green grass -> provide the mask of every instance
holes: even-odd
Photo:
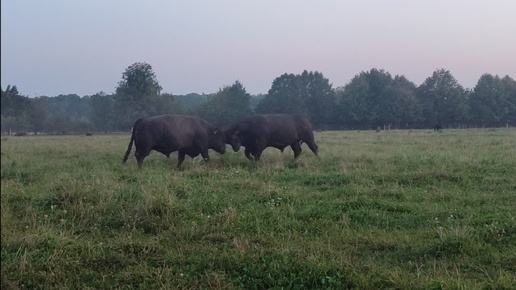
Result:
[[[121,163],[130,135],[1,137],[1,261],[1,289],[97,289],[101,288],[140,289],[349,289],[516,289],[516,129],[414,131],[382,131],[317,132],[316,137],[320,150],[320,159],[316,158],[305,145],[297,162],[290,150],[267,149],[259,163],[249,162],[241,152],[222,155],[210,151],[212,159],[206,167],[200,159],[186,159],[181,170],[176,169],[176,154],[168,160],[161,154],[150,154],[139,171],[132,156],[125,165]]]

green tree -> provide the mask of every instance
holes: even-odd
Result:
[[[507,117],[505,117],[507,123],[513,125],[511,126],[516,126],[516,81],[510,77],[509,76],[505,76],[502,80],[502,84],[504,88],[504,92],[506,96],[506,99],[508,104]]]
[[[333,116],[334,92],[330,83],[320,72],[309,72],[305,70],[300,75],[290,74],[284,74],[274,80],[272,85],[267,94],[257,105],[255,111],[258,113],[282,113],[299,114],[307,116],[314,124],[316,128],[333,122]]]
[[[516,81],[508,76],[502,78],[488,74],[484,74],[479,80],[470,96],[471,115],[472,123],[476,126],[504,126],[507,124],[516,124]]]
[[[48,121],[48,133],[62,135],[67,134],[73,131],[73,121],[69,115],[56,115],[51,117],[50,117]]]
[[[363,72],[356,76],[345,86],[337,90],[337,100],[338,112],[337,117],[340,123],[346,127],[357,128],[368,128],[372,126],[374,127],[374,121],[376,118],[375,114],[376,112],[372,110],[368,100],[369,92],[369,86],[366,73]]]
[[[16,86],[12,86],[8,85],[5,91],[2,90],[1,97],[1,114],[5,116],[21,117],[26,114],[30,106],[30,100],[28,97],[20,95]]]
[[[116,95],[124,96],[127,98],[131,98],[137,101],[141,101],[150,96],[156,96],[160,94],[162,89],[150,64],[143,62],[136,62],[128,67],[122,75],[122,80],[118,83],[118,87],[116,89]]]
[[[5,91],[1,88],[1,105],[0,107],[1,111],[1,115],[5,117],[9,116],[13,116],[17,114],[16,110],[16,106],[17,100],[20,97],[19,94],[17,87],[15,86],[8,85]]]
[[[419,105],[415,94],[416,86],[403,76],[395,76],[394,78],[387,72],[383,70],[371,69],[370,71],[361,73],[353,78],[350,83],[343,88],[337,89],[337,94],[339,113],[339,120],[345,127],[360,128],[371,128],[382,127],[386,125],[392,126],[395,128],[405,128],[413,125],[414,122],[420,118]]]
[[[251,110],[254,112],[258,104],[264,99],[266,95],[264,94],[258,94],[256,95],[251,95],[250,104]]]
[[[344,122],[353,127],[366,128],[381,126],[385,125],[382,119],[382,113],[381,109],[385,92],[392,81],[392,77],[389,73],[382,70],[373,69],[367,72],[362,72],[353,78],[350,83],[340,90],[339,101],[340,112],[342,112],[341,118]]]
[[[444,126],[461,126],[467,122],[469,115],[469,106],[466,92],[448,70],[443,69],[439,69],[432,74],[432,76],[426,79],[423,84],[418,87],[417,94],[422,107],[423,121],[423,125],[430,128],[436,124],[440,124]]]
[[[129,130],[138,118],[156,115],[159,109],[156,105],[158,97],[162,89],[158,82],[151,65],[143,62],[138,62],[129,66],[122,75],[122,79],[119,83],[116,89],[114,104],[114,110],[118,128],[122,130]]]
[[[469,98],[470,102],[472,123],[476,126],[484,127],[487,126],[498,126],[508,121],[506,119],[510,105],[507,94],[505,92],[505,88],[500,77],[489,74],[485,74],[481,76]]]
[[[31,130],[37,135],[40,132],[44,132],[47,128],[47,110],[45,109],[45,105],[47,101],[48,97],[38,97],[31,100],[31,106],[29,112],[29,117]]]
[[[115,130],[114,129],[113,111],[114,107],[114,95],[107,95],[103,92],[100,92],[90,97],[90,103],[92,114],[91,120],[95,131],[107,132]]]
[[[184,114],[186,110],[185,110],[183,105],[175,98],[175,96],[169,93],[165,93],[151,99],[153,102],[152,106],[156,108],[155,113],[156,115],[165,114]]]
[[[44,103],[45,108],[49,116],[68,116],[72,120],[77,120],[83,118],[91,119],[91,111],[90,100],[89,96],[80,97],[76,94],[72,94],[62,95],[63,94],[53,97],[48,97]]]
[[[12,132],[16,132],[18,131],[18,127],[19,125],[15,117],[1,115],[1,126],[2,134],[11,134]]]
[[[255,110],[256,112],[261,114],[270,113],[281,113],[300,114],[307,115],[307,108],[306,108],[302,98],[302,87],[300,78],[293,74],[289,74],[285,73],[273,81],[272,85],[267,94],[257,106]]]
[[[2,88],[1,93],[1,104],[2,128],[3,132],[20,131],[28,131],[30,128],[29,112],[31,107],[31,103],[29,98],[25,96],[20,95],[16,86],[12,86],[8,85],[5,91]]]
[[[334,115],[335,93],[328,79],[324,77],[322,73],[316,72],[307,72],[306,70],[300,75],[302,88],[302,97],[307,110],[309,119],[312,121],[315,127],[320,128],[326,125],[329,126],[334,126]]]
[[[386,113],[383,118],[385,124],[391,124],[396,128],[414,128],[422,119],[421,112],[421,108],[417,98],[416,91],[417,88],[415,84],[403,76],[395,76],[392,82],[386,91],[387,98],[384,110]]]
[[[239,119],[243,117],[251,115],[252,111],[250,107],[250,94],[246,92],[245,88],[238,80],[233,85],[224,87],[217,93],[208,99],[206,102],[198,107],[197,114],[211,123],[217,126],[223,127],[227,127]]]
[[[44,124],[45,131],[60,134],[77,133],[84,132],[88,126],[91,130],[90,120],[92,119],[91,100],[89,96],[80,97],[76,94],[68,94],[66,95],[59,95],[55,97],[42,97],[45,101],[41,103],[46,112],[46,121]],[[60,122],[66,122],[66,124],[60,124]]]
[[[191,112],[194,111],[210,97],[211,97],[215,94],[205,94],[189,93],[191,94],[182,95],[178,95],[174,96],[175,100],[180,104],[183,109],[183,110]]]

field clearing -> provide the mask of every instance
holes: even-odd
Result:
[[[222,156],[210,150],[211,162],[205,166],[201,158],[186,158],[182,169],[176,169],[177,153],[167,157],[156,153],[146,158],[142,169],[138,170],[133,153],[126,164],[121,163],[130,135],[1,137],[1,187],[2,289],[90,289],[109,288],[132,289],[266,289],[273,288],[296,289],[516,289],[516,130],[512,128],[495,129],[384,131],[360,131],[316,132],[320,160],[304,145],[300,158],[294,162],[292,150],[267,149],[259,163],[248,161],[242,152],[229,151]]]

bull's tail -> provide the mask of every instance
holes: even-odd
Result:
[[[130,153],[132,149],[132,146],[134,142],[136,129],[138,125],[142,119],[138,119],[133,126],[131,136],[130,142],[129,142],[127,151],[126,152],[123,159],[123,163],[125,163],[127,160]]]

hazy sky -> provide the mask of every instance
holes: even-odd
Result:
[[[336,87],[346,85],[356,74],[373,68],[384,69],[393,75],[403,75],[418,85],[439,68],[447,68],[464,87],[472,89],[483,73],[516,78],[516,0],[323,0],[319,1],[295,0],[204,0],[95,0],[81,1],[59,0],[1,0],[1,86],[16,85],[21,94],[29,96],[55,96],[61,94],[91,95],[101,91],[113,93],[126,68],[136,62],[146,62],[152,66],[164,93],[181,94],[194,93],[212,93],[239,80],[251,94],[267,93],[274,79],[285,73],[300,74],[304,70],[321,72]]]

